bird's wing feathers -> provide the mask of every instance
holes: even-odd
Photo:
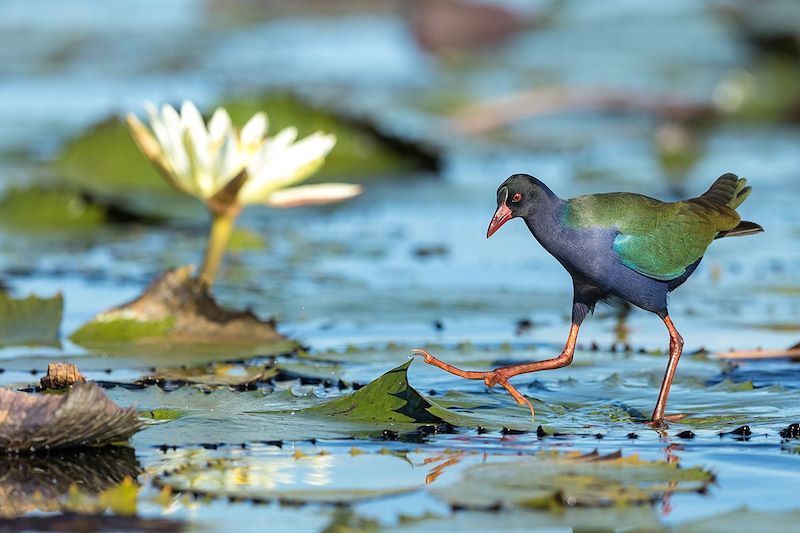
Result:
[[[713,199],[701,197],[681,202],[667,203],[644,196],[626,193],[611,193],[572,198],[569,202],[566,221],[573,227],[601,227],[617,229],[618,233],[614,240],[613,249],[624,265],[646,276],[660,280],[672,280],[684,273],[685,269],[703,256],[706,249],[718,233],[736,227],[740,219],[735,210]]]

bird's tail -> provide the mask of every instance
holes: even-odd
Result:
[[[740,178],[734,174],[728,173],[719,177],[701,197],[709,201],[726,206],[734,210],[740,206],[749,195],[752,189],[747,184],[746,179]],[[741,221],[737,226],[731,229],[719,232],[715,238],[750,235],[764,231],[762,227],[754,222],[746,221]]]
[[[740,206],[749,195],[752,189],[747,184],[746,179],[740,178],[736,175],[732,173],[728,173],[719,177],[701,197],[708,200],[728,207],[734,210]]]

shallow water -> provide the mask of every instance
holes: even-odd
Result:
[[[657,317],[635,310],[627,322],[627,339],[618,340],[615,311],[601,307],[583,326],[573,366],[516,380],[537,408],[536,424],[523,434],[481,433],[471,426],[418,439],[383,441],[379,431],[356,432],[345,424],[309,422],[290,413],[320,398],[340,395],[339,389],[288,381],[277,389],[246,392],[110,388],[107,393],[121,405],[185,410],[185,417],[149,426],[131,439],[142,474],[139,514],[185,520],[208,529],[322,530],[337,512],[327,504],[296,506],[174,496],[170,503],[156,502],[158,473],[192,455],[235,462],[227,486],[273,491],[395,489],[399,493],[352,504],[354,516],[376,520],[385,528],[555,528],[584,523],[583,510],[559,519],[521,510],[500,515],[453,510],[431,491],[456,483],[468,466],[549,450],[632,454],[706,468],[717,477],[705,494],[670,494],[650,507],[634,508],[616,523],[677,526],[742,508],[777,514],[798,509],[792,488],[800,478],[800,443],[780,439],[779,430],[800,420],[800,365],[788,360],[725,363],[712,355],[725,349],[784,348],[798,341],[798,270],[800,130],[792,126],[728,124],[707,131],[703,157],[676,184],[657,163],[651,118],[597,113],[573,113],[521,122],[500,138],[469,139],[450,134],[423,102],[451,92],[468,99],[495,96],[539,83],[675,90],[691,96],[706,95],[725,72],[750,59],[750,53],[715,17],[688,1],[656,9],[618,1],[591,8],[567,2],[553,26],[521,32],[493,55],[472,57],[455,66],[419,52],[400,14],[384,10],[329,18],[301,13],[240,23],[235,9],[186,0],[164,7],[138,3],[130,17],[114,17],[114,7],[69,9],[70,20],[56,27],[12,0],[0,6],[0,78],[0,186],[47,177],[41,166],[69,137],[107,114],[139,109],[142,100],[173,101],[188,98],[207,106],[223,95],[284,86],[365,113],[395,131],[437,143],[446,161],[441,175],[400,175],[368,184],[362,197],[331,209],[247,210],[240,225],[267,236],[268,249],[230,254],[215,293],[225,304],[279,317],[283,333],[299,339],[345,383],[365,384],[406,360],[412,347],[426,347],[459,366],[483,368],[557,355],[568,330],[570,278],[516,220],[487,242],[484,231],[494,209],[494,188],[509,174],[522,171],[541,177],[561,196],[624,189],[668,199],[678,190],[699,195],[717,175],[731,171],[747,177],[755,190],[740,212],[767,228],[765,235],[715,242],[694,276],[672,296],[670,311],[687,344],[667,409],[692,415],[661,434],[640,423],[653,407],[666,360],[667,334]],[[62,348],[0,348],[0,384],[24,387],[39,381],[51,359],[74,361],[88,378],[128,385],[155,367],[232,358],[222,348],[211,353],[178,353],[169,361],[146,351],[122,357],[87,351],[65,337],[98,311],[131,299],[164,268],[198,261],[206,228],[192,222],[154,227],[107,228],[81,233],[30,234],[18,229],[0,229],[0,272],[16,294],[65,295]],[[409,370],[410,385],[455,409],[527,426],[528,413],[503,392],[458,379],[416,361]],[[753,430],[750,437],[720,436],[746,424]],[[429,485],[424,482],[435,466],[455,457]],[[536,436],[539,423],[564,436]],[[614,522],[616,510],[606,508],[601,520]],[[533,326],[517,335],[522,318]],[[260,442],[282,439],[282,448]],[[257,413],[285,409],[291,414]],[[689,429],[695,438],[677,437]]]

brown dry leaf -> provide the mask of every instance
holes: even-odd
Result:
[[[70,340],[85,346],[102,345],[109,342],[162,342],[166,339],[173,342],[218,343],[271,343],[286,340],[275,330],[275,322],[271,320],[262,320],[249,310],[241,311],[229,310],[219,305],[206,287],[198,283],[192,275],[194,267],[184,266],[166,272],[150,284],[139,297],[129,302],[101,313],[73,334]]]
[[[78,370],[76,365],[58,362],[53,362],[48,364],[47,374],[40,381],[41,389],[64,389],[76,383],[85,383],[86,379]]]
[[[117,441],[125,440],[141,428],[136,409],[123,409],[108,399],[100,387],[91,383],[75,384],[65,395],[38,395],[0,388],[0,450],[16,452],[31,450],[104,445]]]

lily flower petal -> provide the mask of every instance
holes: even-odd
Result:
[[[266,133],[268,125],[266,113],[260,112],[254,115],[245,125],[241,131],[240,137],[242,145],[247,145],[254,148],[262,141]]]
[[[267,139],[262,151],[251,159],[248,169],[250,180],[245,184],[240,193],[241,203],[265,203],[272,193],[304,180],[320,168],[326,155],[335,146],[336,138],[332,135],[326,135],[318,132],[295,143],[291,144],[297,133],[296,128],[287,128],[271,139]]]
[[[281,190],[273,192],[266,201],[267,205],[277,208],[288,208],[309,205],[317,205],[334,203],[349,199],[359,195],[362,191],[362,187],[358,185],[338,183],[326,183],[322,184],[300,186]]]

